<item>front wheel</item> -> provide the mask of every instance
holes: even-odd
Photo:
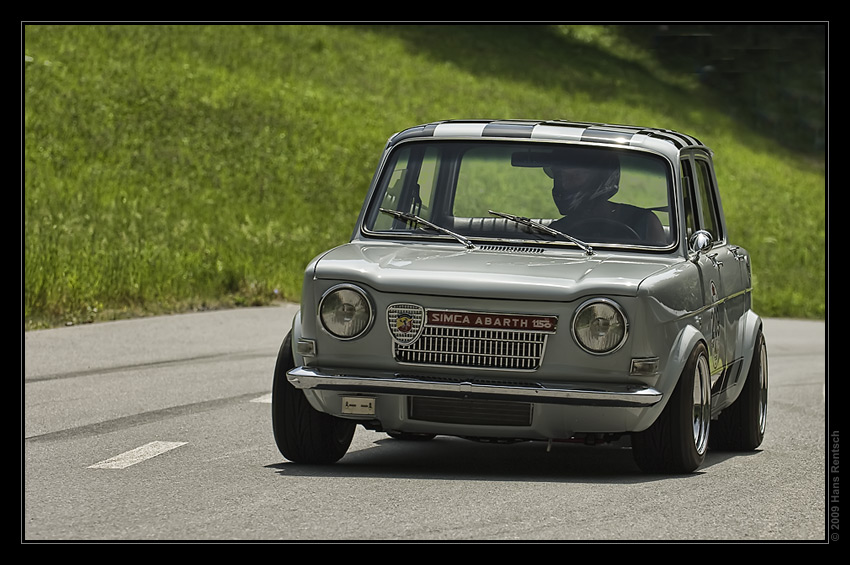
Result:
[[[315,410],[306,399],[303,391],[295,388],[287,379],[286,372],[294,366],[294,358],[292,354],[290,333],[284,340],[279,353],[275,369],[272,392],[272,424],[275,441],[280,452],[286,459],[296,463],[323,464],[333,463],[342,458],[350,446],[356,426],[354,422],[329,415]]]
[[[710,421],[710,400],[711,396],[709,367],[706,350],[704,344],[699,344],[692,351],[673,393],[661,415],[647,430],[632,434],[632,447],[635,460],[639,467],[646,472],[669,473],[690,473],[700,466],[704,460],[708,444]]]

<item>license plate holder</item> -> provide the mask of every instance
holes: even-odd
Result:
[[[375,415],[376,399],[372,397],[342,397],[342,413],[352,415]]]

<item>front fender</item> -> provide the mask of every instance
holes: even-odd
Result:
[[[706,344],[705,336],[695,326],[685,325],[679,332],[672,345],[664,370],[660,376],[656,388],[664,393],[662,400],[649,409],[644,410],[633,431],[642,431],[651,426],[663,411],[677,384],[692,351],[700,343]]]
[[[300,311],[295,314],[292,323],[291,334],[291,341],[292,353],[295,367],[305,366],[308,358],[298,353],[298,343],[302,336],[301,312]],[[313,408],[319,411],[325,411],[325,408],[314,390],[304,390],[303,392],[307,400]]]
[[[297,345],[302,335],[301,314],[300,309],[295,315],[292,322],[291,335],[291,342],[293,358],[295,362],[295,366],[302,366],[304,363],[304,357],[298,353]]]

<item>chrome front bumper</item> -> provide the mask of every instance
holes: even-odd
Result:
[[[460,379],[415,376],[396,373],[372,373],[368,375],[357,375],[344,370],[328,369],[313,367],[297,367],[287,372],[288,381],[298,389],[306,389],[371,394],[387,394],[511,400],[540,403],[645,408],[658,403],[662,397],[661,392],[649,386],[628,384],[607,384],[603,387],[596,383],[572,383],[496,384],[491,380],[484,382]]]

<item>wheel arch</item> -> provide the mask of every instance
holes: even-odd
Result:
[[[657,384],[657,388],[663,392],[662,400],[644,413],[633,431],[642,431],[652,425],[664,410],[672,394],[680,379],[693,350],[700,344],[707,348],[707,340],[700,330],[688,323],[682,327],[672,344],[665,368]]]
[[[294,365],[296,367],[305,365],[304,356],[298,353],[298,349],[297,345],[302,336],[301,312],[299,310],[293,318],[292,325],[288,336],[291,341],[291,352]],[[304,389],[303,392],[305,397],[311,406],[315,409],[323,412],[325,409],[321,400],[317,395],[315,391],[308,389]]]
[[[763,336],[763,320],[754,312],[749,309],[739,325],[739,333],[737,341],[740,345],[742,354],[742,365],[737,384],[744,384],[751,367],[754,358],[755,348],[758,342],[759,336]]]
[[[291,330],[290,330],[292,354],[296,366],[300,366],[304,364],[303,356],[299,355],[297,349],[297,344],[302,336],[301,311],[299,310],[293,318]]]
[[[738,365],[726,386],[712,398],[716,405],[713,409],[715,417],[736,402],[745,386],[751,368],[755,353],[755,349],[759,342],[759,336],[763,336],[763,323],[760,317],[750,309],[738,325],[738,332],[736,338],[736,349],[740,353],[731,366]]]

